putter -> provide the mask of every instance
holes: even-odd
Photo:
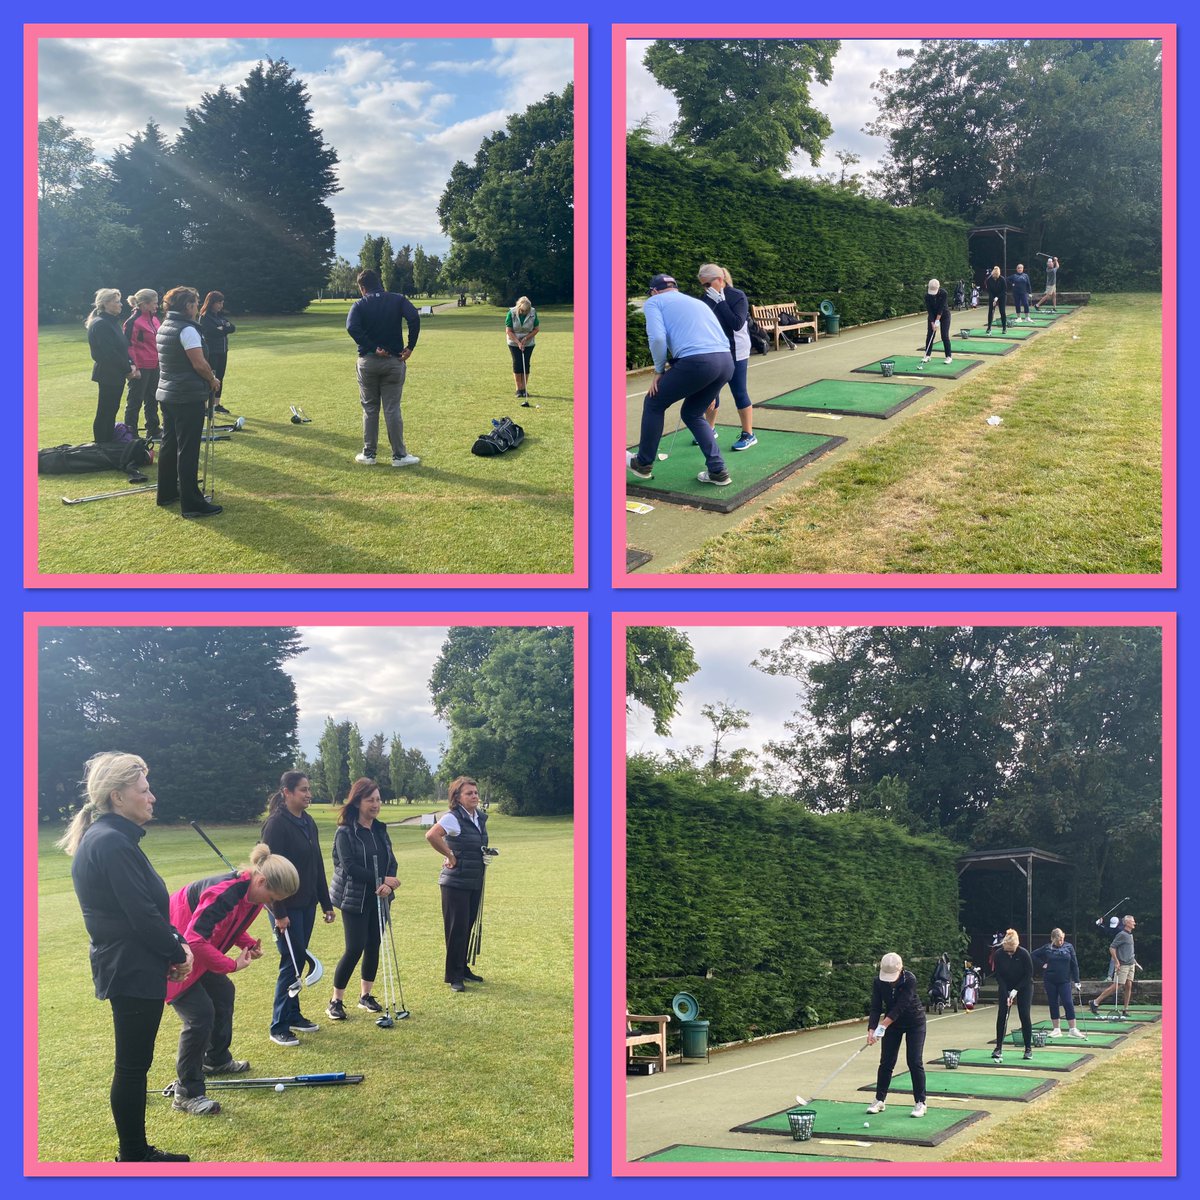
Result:
[[[868,1048],[868,1044],[864,1043],[814,1089],[809,1100],[805,1100],[801,1095],[797,1094],[796,1099],[798,1104],[803,1105],[810,1104],[815,1097],[828,1086],[828,1084],[864,1051]]]

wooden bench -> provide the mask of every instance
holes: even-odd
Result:
[[[774,335],[775,349],[779,349],[781,333],[788,334],[806,329],[811,329],[814,342],[819,338],[818,325],[819,312],[810,312],[800,311],[793,305],[782,304],[766,306],[751,306],[751,315],[766,332]],[[789,313],[798,318],[799,323],[782,326],[778,323],[781,313]]]
[[[670,1019],[669,1015],[630,1015],[627,1010],[626,1016],[627,1020],[626,1042],[627,1060],[631,1060],[635,1057],[632,1052],[633,1047],[648,1044],[657,1047],[656,1059],[659,1071],[665,1072],[667,1055],[666,1044],[666,1028]],[[634,1023],[643,1024],[653,1024],[657,1027],[651,1031],[636,1032],[633,1028]]]

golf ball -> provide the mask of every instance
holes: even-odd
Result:
[[[870,1123],[865,1121],[863,1126],[864,1128],[868,1128],[870,1127]]]
[[[285,1091],[285,1084],[281,1083],[276,1084],[274,1089],[277,1093],[281,1093]]]

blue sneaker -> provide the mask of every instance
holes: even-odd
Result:
[[[747,433],[742,433],[732,445],[732,450],[737,451],[745,450],[757,444],[757,437],[751,432]]]

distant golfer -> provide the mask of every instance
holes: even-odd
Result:
[[[741,426],[741,434],[730,447],[735,451],[743,451],[757,444],[753,429],[753,409],[747,386],[748,364],[751,347],[748,327],[749,307],[747,295],[733,286],[731,274],[724,268],[711,262],[699,267],[698,278],[706,293],[701,298],[711,309],[729,338],[730,352],[734,361],[734,372],[729,385]],[[710,425],[715,426],[719,394],[706,414]]]
[[[528,380],[530,361],[540,323],[537,313],[528,297],[522,296],[506,314],[505,325],[506,340],[511,357],[517,398],[528,397]]]
[[[998,307],[1002,332],[1007,333],[1007,280],[1001,276],[1001,268],[994,265],[985,282],[989,298],[987,332],[991,332],[995,312]]]
[[[101,288],[95,294],[93,310],[85,322],[90,352],[94,365],[91,378],[98,386],[97,406],[93,424],[93,442],[106,443],[113,441],[115,421],[127,380],[132,382],[138,378],[139,372],[130,355],[130,349],[120,321],[121,291],[114,288]]]
[[[724,487],[732,482],[704,413],[733,375],[734,365],[727,336],[714,315],[702,302],[679,292],[674,277],[659,273],[650,280],[650,297],[643,308],[654,374],[644,400],[639,449],[626,455],[627,468],[635,477],[650,480],[663,434],[665,412],[676,403],[681,402],[681,417],[705,457],[706,469],[698,474],[698,481]]]
[[[487,815],[480,808],[480,798],[477,781],[461,775],[449,785],[448,796],[449,811],[426,833],[426,840],[445,859],[439,877],[446,949],[444,979],[453,992],[465,992],[465,982],[483,983],[483,978],[472,972],[467,962],[471,929],[477,917],[482,896],[485,869],[484,854],[488,846]]]
[[[209,291],[206,296],[200,310],[200,325],[206,341],[209,361],[214,373],[222,384],[222,400],[226,393],[225,384],[228,355],[228,337],[236,332],[236,327],[224,314],[225,297],[220,291]],[[219,400],[215,405],[215,412],[229,413]]]
[[[1008,277],[1013,289],[1015,316],[1015,322],[1031,323],[1030,310],[1030,303],[1032,288],[1031,280],[1022,263],[1018,263],[1014,274]]]
[[[139,374],[129,380],[123,421],[136,434],[143,409],[145,418],[145,433],[148,438],[158,438],[162,434],[156,398],[159,375],[159,362],[157,346],[157,333],[161,323],[157,315],[159,298],[153,289],[143,288],[127,299],[132,311],[122,329],[129,343],[130,356]]]
[[[1086,1035],[1078,1029],[1073,994],[1074,989],[1080,982],[1080,971],[1074,948],[1070,943],[1066,942],[1063,930],[1056,928],[1051,931],[1049,943],[1031,952],[1031,959],[1035,965],[1043,969],[1043,981],[1053,1027],[1048,1036],[1052,1038],[1062,1037],[1059,1012],[1061,1005],[1069,1024],[1069,1036],[1086,1040]]]
[[[168,889],[139,845],[157,802],[147,783],[147,763],[137,755],[107,751],[91,758],[85,767],[84,790],[86,800],[57,844],[72,858],[71,876],[90,941],[89,956],[96,997],[110,1002],[115,1036],[115,1061],[109,1101],[119,1140],[118,1162],[187,1162],[189,1156],[165,1152],[147,1143],[145,1123],[147,1083],[169,983],[183,982],[193,970],[193,953],[170,921]]]
[[[265,904],[283,902],[299,888],[299,876],[293,864],[260,842],[251,853],[249,869],[204,879],[184,886],[170,898],[172,924],[181,931],[194,955],[195,968],[185,980],[169,983],[166,998],[182,1022],[176,1061],[177,1076],[173,1086],[173,1109],[193,1115],[217,1115],[221,1105],[206,1094],[206,1076],[248,1072],[251,1063],[231,1056],[235,989],[230,976],[262,956],[261,942],[247,932]],[[231,959],[228,952],[238,946],[240,953]]]
[[[1002,1058],[1005,1033],[1013,1003],[1017,1007],[1024,1045],[1024,1060],[1032,1059],[1032,1033],[1031,1008],[1033,989],[1033,963],[1029,952],[1019,945],[1019,934],[1011,928],[1006,931],[995,954],[994,971],[999,990],[996,1024],[996,1045],[992,1056],[997,1062]]]
[[[354,460],[360,464],[375,465],[381,407],[392,454],[392,467],[416,466],[421,461],[417,456],[409,454],[405,446],[401,405],[407,361],[415,349],[420,331],[420,315],[406,296],[383,291],[379,273],[366,269],[357,276],[361,298],[352,306],[347,319],[347,331],[358,346],[357,375],[363,412],[363,450]],[[408,337],[406,346],[402,325],[407,325]]]
[[[926,1075],[922,1057],[926,1034],[926,1015],[918,993],[916,976],[904,968],[900,954],[888,953],[882,957],[877,978],[873,981],[867,1040],[870,1046],[881,1040],[882,1045],[875,1098],[866,1110],[868,1114],[877,1114],[884,1110],[902,1039],[905,1043],[906,1061],[911,1078],[914,1100],[911,1116],[917,1119],[926,1115]]]
[[[1132,915],[1127,915],[1123,918],[1122,927],[1114,937],[1110,945],[1110,959],[1115,972],[1113,981],[1096,997],[1089,1002],[1089,1008],[1094,1015],[1099,1015],[1099,1003],[1112,994],[1116,1003],[1122,987],[1124,988],[1124,1003],[1121,1015],[1128,1016],[1136,967],[1135,950],[1133,933],[1136,927],[1136,921]]]
[[[948,296],[937,278],[928,280],[925,302],[928,320],[923,362],[928,363],[931,356],[933,343],[936,338],[939,325],[945,356],[945,363],[949,364],[953,362],[950,336],[951,314]]]
[[[1045,291],[1041,299],[1033,304],[1034,310],[1040,311],[1040,306],[1048,301],[1051,311],[1056,311],[1057,295],[1057,276],[1060,262],[1056,257],[1052,256],[1046,259],[1046,280]]]

